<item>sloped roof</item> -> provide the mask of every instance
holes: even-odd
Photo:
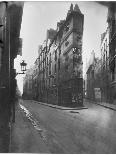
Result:
[[[74,11],[81,13],[81,12],[78,5],[76,4],[74,8]]]

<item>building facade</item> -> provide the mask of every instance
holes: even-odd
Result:
[[[16,85],[16,78],[15,80],[16,73],[14,67],[14,60],[16,57],[18,53],[19,47],[21,46],[20,43],[19,39],[20,35],[20,30],[22,18],[23,8],[23,2],[13,2],[9,1],[7,2],[1,1],[0,4],[0,130],[2,134],[0,136],[1,141],[0,146],[0,152],[8,152],[10,139],[10,134],[9,130],[10,126],[9,125],[13,120],[14,122],[15,104]],[[7,138],[2,138],[5,137]]]
[[[86,74],[87,75],[86,82],[87,87],[86,90],[86,97],[91,100],[101,100],[101,96],[100,98],[96,98],[96,93],[95,91],[99,89],[101,93],[102,91],[102,83],[101,68],[101,60],[100,58],[96,58],[95,56],[95,52],[93,51],[92,51],[88,67]]]
[[[11,113],[11,109],[15,93],[16,79],[15,80],[16,73],[14,67],[14,60],[18,54],[19,48],[21,48],[21,39],[19,38],[20,36],[20,30],[22,18],[23,8],[24,3],[22,2],[14,2],[8,1],[10,2],[0,2],[0,104],[1,108],[0,109],[9,110],[6,112]],[[7,98],[4,96],[8,96]],[[10,119],[9,115],[8,116]],[[4,103],[5,102],[7,103]]]
[[[101,73],[96,75],[100,77],[99,78],[101,82],[98,83],[100,83],[101,91],[101,100],[107,102],[111,103],[116,104],[116,2],[109,2],[108,5],[108,18],[107,16],[108,27],[106,31],[101,36]],[[94,72],[95,74],[95,69]]]
[[[94,66],[95,65],[91,64],[88,69],[86,73],[87,75],[87,83],[86,94],[87,92],[86,97],[89,99],[94,100],[95,99],[94,94]]]
[[[116,102],[116,2],[110,2],[108,9],[108,16],[107,20],[109,29],[109,57],[110,61],[109,59],[110,73],[111,77],[110,88],[110,101],[111,103],[115,103],[116,105],[115,100]]]
[[[33,99],[33,82],[32,84],[33,80],[33,73],[34,67],[33,67],[29,69],[28,69],[26,73],[26,75],[23,79],[23,90],[24,94],[23,92],[23,98],[25,99],[29,98],[27,99]]]
[[[70,9],[67,14],[66,20],[61,20],[61,21],[57,23],[57,29],[55,30],[51,29],[47,31],[47,37],[42,46],[39,46],[39,50],[38,53],[39,55],[36,61],[36,65],[37,67],[35,70],[36,76],[34,84],[33,89],[35,92],[35,98],[39,101],[41,101],[49,103],[68,106],[69,105],[82,105],[83,103],[83,76],[82,69],[83,71],[82,54],[82,42],[83,32],[84,16],[81,12],[77,4],[73,7],[72,3]]]
[[[104,32],[101,36],[101,61],[102,59],[101,66],[101,78],[102,84],[101,82],[102,97],[102,101],[109,102],[110,100],[110,84],[111,78],[110,74],[109,61],[109,28],[107,28],[106,32]]]

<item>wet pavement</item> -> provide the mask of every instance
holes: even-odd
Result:
[[[80,154],[83,153],[88,154],[95,153],[99,154],[104,153],[116,153],[116,146],[115,148],[116,140],[116,111],[87,102],[85,103],[87,108],[89,109],[73,110],[64,110],[56,109],[43,105],[37,103],[37,102],[25,100],[20,102],[20,108],[22,111],[22,113],[25,117],[26,123],[28,119],[28,125],[26,128],[31,136],[27,138],[27,140],[24,136],[23,148],[22,149],[22,145],[17,145],[19,149],[18,151],[20,153],[25,152],[31,152],[33,153],[37,152],[39,153],[41,151],[38,149],[38,142],[36,142],[41,140],[36,137],[40,137],[43,142],[44,146],[48,152],[53,153],[76,153]],[[28,145],[33,148],[33,144],[35,148],[33,149],[29,151],[26,146],[27,145]],[[44,153],[46,153],[45,149],[41,150]],[[15,151],[13,152],[17,152],[17,148],[15,146]],[[33,142],[29,139],[33,137]],[[35,132],[36,132],[35,136],[32,136]],[[12,145],[12,150],[14,147],[12,143]],[[17,134],[19,134],[20,135],[21,134],[17,132]],[[34,150],[34,149],[37,151],[34,152]]]
[[[42,138],[43,138],[41,133],[42,129],[40,129],[39,122],[35,120],[29,111],[23,106],[19,104],[17,105],[16,106],[16,121],[13,125],[12,123],[11,137],[11,141],[10,148],[9,152],[12,153],[50,153]]]

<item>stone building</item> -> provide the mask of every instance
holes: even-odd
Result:
[[[110,100],[110,82],[111,78],[110,76],[109,61],[109,28],[107,28],[107,29],[101,36],[101,61],[102,59],[101,68],[101,79],[102,83],[101,81],[102,95],[102,101],[109,102]]]
[[[25,77],[23,79],[23,95],[22,95],[24,99],[33,99],[33,75],[34,67],[31,67],[31,68],[27,70]]]
[[[21,45],[19,40],[22,17],[23,10],[23,6],[24,2],[15,2],[7,1],[9,2],[1,1],[0,4],[0,132],[2,133],[0,136],[1,141],[0,146],[0,152],[8,152],[9,146],[10,135],[9,128],[10,127],[9,125],[13,119],[14,122],[15,114],[14,116],[15,108],[14,110],[15,103],[16,83],[16,78],[15,80],[16,73],[14,69],[14,60],[16,57],[18,53],[19,48],[21,48]]]
[[[111,77],[110,88],[110,101],[111,103],[115,103],[116,99],[116,2],[110,2],[108,9],[108,16],[107,20],[109,29],[109,57],[110,61],[109,59],[110,73]]]
[[[116,54],[115,55],[116,47],[116,2],[108,2],[108,6],[107,4],[108,10],[108,18],[107,16],[108,27],[106,31],[101,35],[101,79],[99,76],[99,78],[101,82],[100,83],[102,96],[102,101],[103,101],[111,103],[116,103],[116,69],[116,58],[115,60]],[[99,75],[100,77],[100,74],[98,74]]]
[[[87,75],[87,86],[86,90],[87,94],[86,97],[89,99],[94,100],[95,99],[94,94],[94,64],[91,64],[88,69],[86,73]]]
[[[37,90],[35,90],[35,95],[37,100],[49,103],[63,105],[82,105],[83,93],[83,75],[82,71],[83,67],[82,58],[82,44],[83,30],[84,16],[81,12],[77,4],[73,7],[72,3],[69,11],[68,11],[66,19],[61,21],[57,23],[57,29],[55,30],[51,29],[47,31],[47,36],[42,46],[39,46],[39,51],[38,53],[39,55],[36,61],[37,68],[36,71]]]
[[[93,51],[92,51],[88,67],[86,74],[87,76],[86,81],[87,85],[86,83],[87,87],[86,90],[87,94],[86,97],[91,100],[95,100],[96,98],[95,93],[95,89],[99,89],[101,91],[102,86],[101,75],[101,60],[100,58],[96,58],[95,56],[95,52]]]

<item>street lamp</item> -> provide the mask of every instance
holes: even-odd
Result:
[[[21,64],[20,62],[21,67],[21,71],[23,72],[23,75],[26,70],[27,63],[23,62],[25,61],[23,59]]]
[[[25,74],[25,72],[27,69],[26,70],[27,62],[26,64],[24,60],[23,59],[21,63],[20,64],[22,73],[21,71],[21,73],[17,73],[16,75],[21,74]]]
[[[16,73],[16,71],[14,68],[13,70],[12,74],[13,73],[11,78],[12,80],[12,86],[11,84],[12,88],[11,86],[12,90],[11,92],[13,93],[11,94],[10,95],[11,100],[13,97],[12,96],[16,94],[13,92],[16,92],[16,81],[15,77],[19,74],[26,74],[24,73],[26,70],[27,63],[23,62],[25,61],[23,59],[21,63],[20,62],[21,70],[23,72],[19,73]],[[11,121],[15,122],[15,102],[15,101],[11,103],[13,103],[11,107],[12,108],[13,116],[12,114],[13,120]],[[14,97],[15,99],[15,96]]]

